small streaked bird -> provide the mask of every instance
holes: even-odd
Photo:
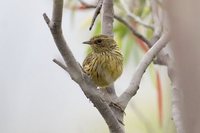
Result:
[[[88,44],[91,46],[92,50],[92,52],[88,54],[83,63],[83,69],[85,73],[89,76],[98,87],[105,88],[112,84],[122,73],[123,69],[123,57],[118,46],[114,39],[106,35],[98,35],[93,37],[88,41],[82,43],[87,44]]]

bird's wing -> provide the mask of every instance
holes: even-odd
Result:
[[[93,53],[90,53],[90,55],[89,53],[83,62],[82,67],[83,65],[83,69],[86,73],[91,70],[88,70],[91,68],[91,64],[93,59],[93,55],[94,57]]]

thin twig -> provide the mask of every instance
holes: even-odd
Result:
[[[153,45],[155,41],[156,42],[160,37],[162,31],[161,22],[160,22],[158,10],[159,10],[158,7],[156,0],[150,0],[151,8],[152,12],[152,16],[154,23],[153,28],[154,26],[154,36],[152,40],[152,43]]]
[[[55,63],[63,69],[68,72],[69,71],[67,66],[66,66],[62,63],[59,61],[55,59],[53,59],[54,64]]]
[[[148,28],[152,29],[153,31],[154,29],[153,25],[148,24],[142,20],[141,19],[141,18],[137,16],[133,13],[131,13],[127,6],[128,5],[126,5],[124,0],[121,0],[120,2],[126,12],[128,16],[132,18],[136,23],[140,24],[145,27]]]
[[[122,23],[131,30],[132,33],[141,40],[146,43],[149,48],[152,46],[151,44],[143,35],[136,31],[136,29],[134,29],[134,27],[130,25],[127,21],[116,15],[114,15],[115,19],[116,19],[120,22]]]
[[[151,42],[146,39],[143,35],[138,32],[137,31],[136,29],[125,20],[119,16],[115,14],[114,13],[114,18],[123,24],[130,29],[133,34],[134,35],[141,40],[146,43],[149,48],[152,46]],[[86,8],[87,10],[87,7],[94,6],[92,5],[91,5],[85,2],[82,3],[86,6]],[[95,9],[95,6],[94,7]]]
[[[52,20],[48,19],[47,15],[45,14],[43,15],[46,22],[50,29],[56,45],[63,58],[68,70],[68,72],[73,80],[79,85],[86,96],[86,97],[90,99],[94,105],[98,110],[99,111],[109,127],[110,131],[113,131],[113,133],[123,133],[119,122],[115,115],[109,106],[102,97],[102,96],[96,88],[96,86],[86,74],[84,74],[84,73],[74,57],[71,51],[66,42],[62,33],[62,28],[61,26],[62,20],[63,0],[54,0],[53,3],[53,11]],[[65,67],[64,66],[60,64],[56,61],[61,67]]]
[[[137,67],[135,72],[133,76],[130,84],[128,88],[123,92],[119,98],[121,106],[124,108],[126,108],[127,105],[130,100],[137,92],[139,88],[139,87],[142,77],[145,72],[145,71],[156,55],[165,47],[167,43],[169,38],[167,33],[164,33],[161,38],[152,46],[144,56]]]
[[[46,13],[44,13],[43,16],[44,19],[48,26],[49,26],[50,20]]]
[[[94,24],[97,17],[100,13],[101,7],[102,9],[103,0],[99,0],[97,5],[96,8],[95,12],[93,16],[93,18],[91,24],[89,28],[89,30],[91,30]]]

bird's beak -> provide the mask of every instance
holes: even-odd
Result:
[[[88,45],[92,44],[91,41],[86,41],[82,43],[85,44],[90,44]]]

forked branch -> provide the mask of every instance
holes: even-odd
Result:
[[[81,66],[77,62],[73,55],[64,38],[62,31],[62,20],[63,4],[63,0],[53,0],[53,13],[51,21],[46,14],[43,15],[46,22],[49,28],[50,29],[56,45],[61,55],[64,60],[65,64],[63,64],[56,60],[54,62],[69,73],[71,77],[80,87],[86,96],[94,105],[98,110],[106,122],[108,126],[111,133],[124,133],[124,130],[122,124],[123,116],[124,114],[115,108],[111,107],[108,102],[106,102],[101,92],[97,89],[95,84],[91,80],[82,70]],[[119,98],[117,96],[116,98],[119,102],[120,108],[121,106],[124,111],[126,107],[131,98],[135,95],[139,87],[140,82],[143,75],[148,66],[152,61],[155,56],[159,53],[162,48],[166,46],[168,39],[168,34],[164,34],[151,48],[145,55],[142,60],[138,66],[129,86],[122,94]],[[112,36],[112,29],[113,17],[114,13],[113,12],[113,8],[110,8],[111,11],[110,14],[107,14],[109,6],[113,6],[112,0],[104,0],[103,7],[104,11],[104,15],[102,19],[103,22],[102,33],[108,35]]]
[[[130,84],[128,88],[123,92],[119,98],[119,101],[122,107],[125,109],[128,103],[131,99],[137,92],[139,88],[139,87],[142,77],[150,63],[151,63],[156,55],[165,47],[167,43],[169,38],[168,33],[166,33],[161,36],[161,37],[148,51],[144,56],[137,67],[135,72],[133,76]]]
[[[117,119],[108,104],[104,99],[101,93],[96,89],[96,85],[92,82],[88,76],[84,74],[81,67],[77,62],[72,53],[66,42],[62,33],[62,26],[61,28],[62,20],[63,4],[63,0],[53,0],[53,13],[51,21],[48,16],[44,13],[43,16],[49,28],[50,29],[56,45],[64,60],[65,64],[65,65],[55,60],[53,61],[68,72],[73,80],[77,83],[78,83],[84,93],[90,100],[98,110],[99,111],[106,122],[109,128],[111,133],[123,133],[123,131],[118,120]]]

